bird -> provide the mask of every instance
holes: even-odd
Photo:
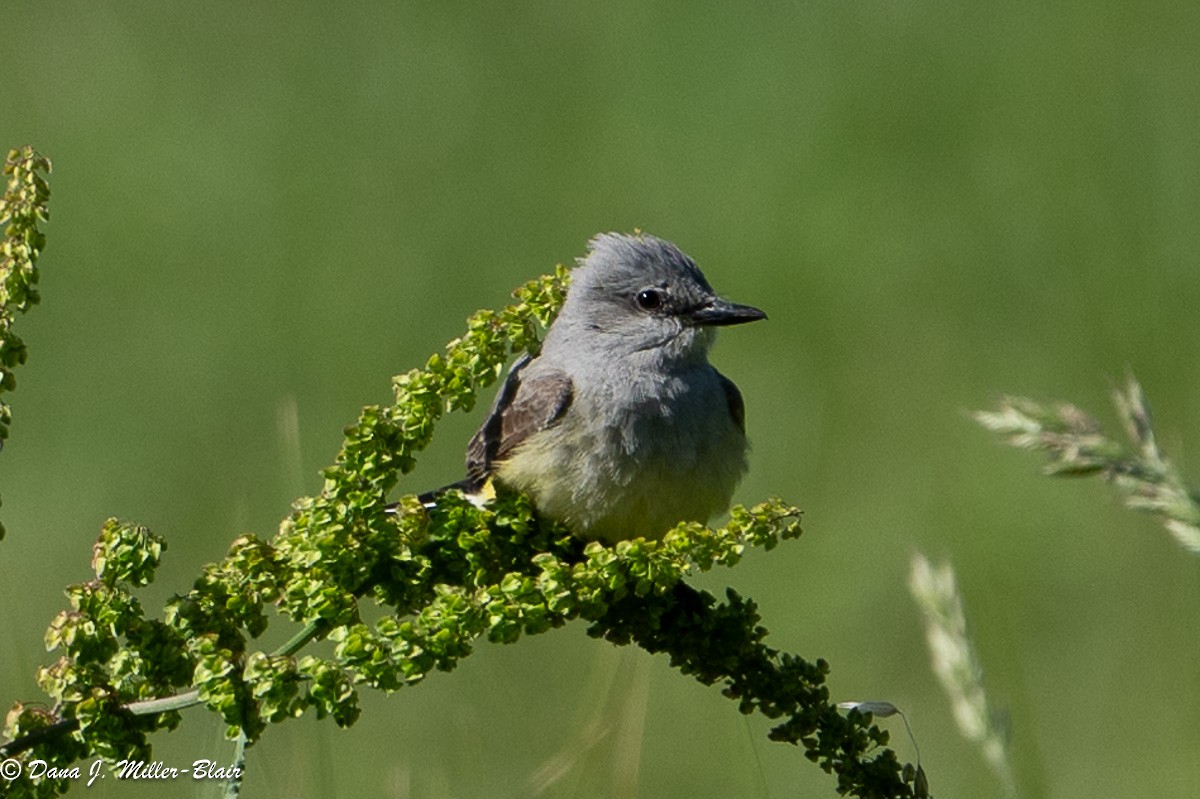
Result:
[[[639,231],[633,234],[603,233],[593,237],[572,276],[563,306],[545,334],[539,353],[522,355],[510,369],[484,421],[466,447],[467,479],[454,485],[476,495],[496,483],[531,497],[539,515],[565,524],[580,538],[610,543],[640,537],[658,540],[681,521],[705,522],[728,509],[734,491],[747,469],[744,399],[736,385],[708,362],[717,328],[766,319],[761,309],[728,301],[715,292],[693,260],[671,242]]]

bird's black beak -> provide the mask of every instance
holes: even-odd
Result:
[[[766,312],[752,306],[733,303],[718,297],[696,308],[689,315],[690,320],[697,325],[706,326],[726,326],[746,323],[767,318]]]

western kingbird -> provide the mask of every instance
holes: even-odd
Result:
[[[572,276],[565,303],[549,329],[537,357],[524,356],[514,363],[486,419],[467,447],[467,479],[458,485],[470,492],[481,490],[491,479],[531,497],[541,515],[564,523],[582,538],[612,541],[637,537],[659,538],[680,521],[705,521],[728,508],[734,489],[747,469],[743,398],[735,385],[707,361],[717,328],[766,318],[758,308],[731,303],[717,295],[693,261],[672,243],[649,235],[607,233],[591,239],[588,253]]]

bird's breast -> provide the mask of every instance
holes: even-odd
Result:
[[[563,520],[586,537],[613,540],[638,536],[659,537],[679,521],[704,521],[727,508],[733,492],[746,467],[744,434],[732,418],[727,397],[717,372],[710,367],[679,374],[624,374],[620,381],[574,378],[575,396],[570,409],[556,425],[530,438],[498,469],[501,480],[531,495],[544,514]]]

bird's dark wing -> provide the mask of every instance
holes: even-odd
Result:
[[[550,372],[527,378],[521,374],[533,359],[527,353],[515,362],[494,401],[487,418],[468,444],[466,461],[469,485],[481,486],[492,473],[495,462],[503,460],[520,444],[531,435],[556,423],[569,407],[572,399],[572,382],[568,376],[560,372]]]
[[[722,375],[718,373],[723,388],[725,393],[730,413],[733,420],[741,431],[745,433],[745,407],[743,398],[739,390],[734,382]]]

